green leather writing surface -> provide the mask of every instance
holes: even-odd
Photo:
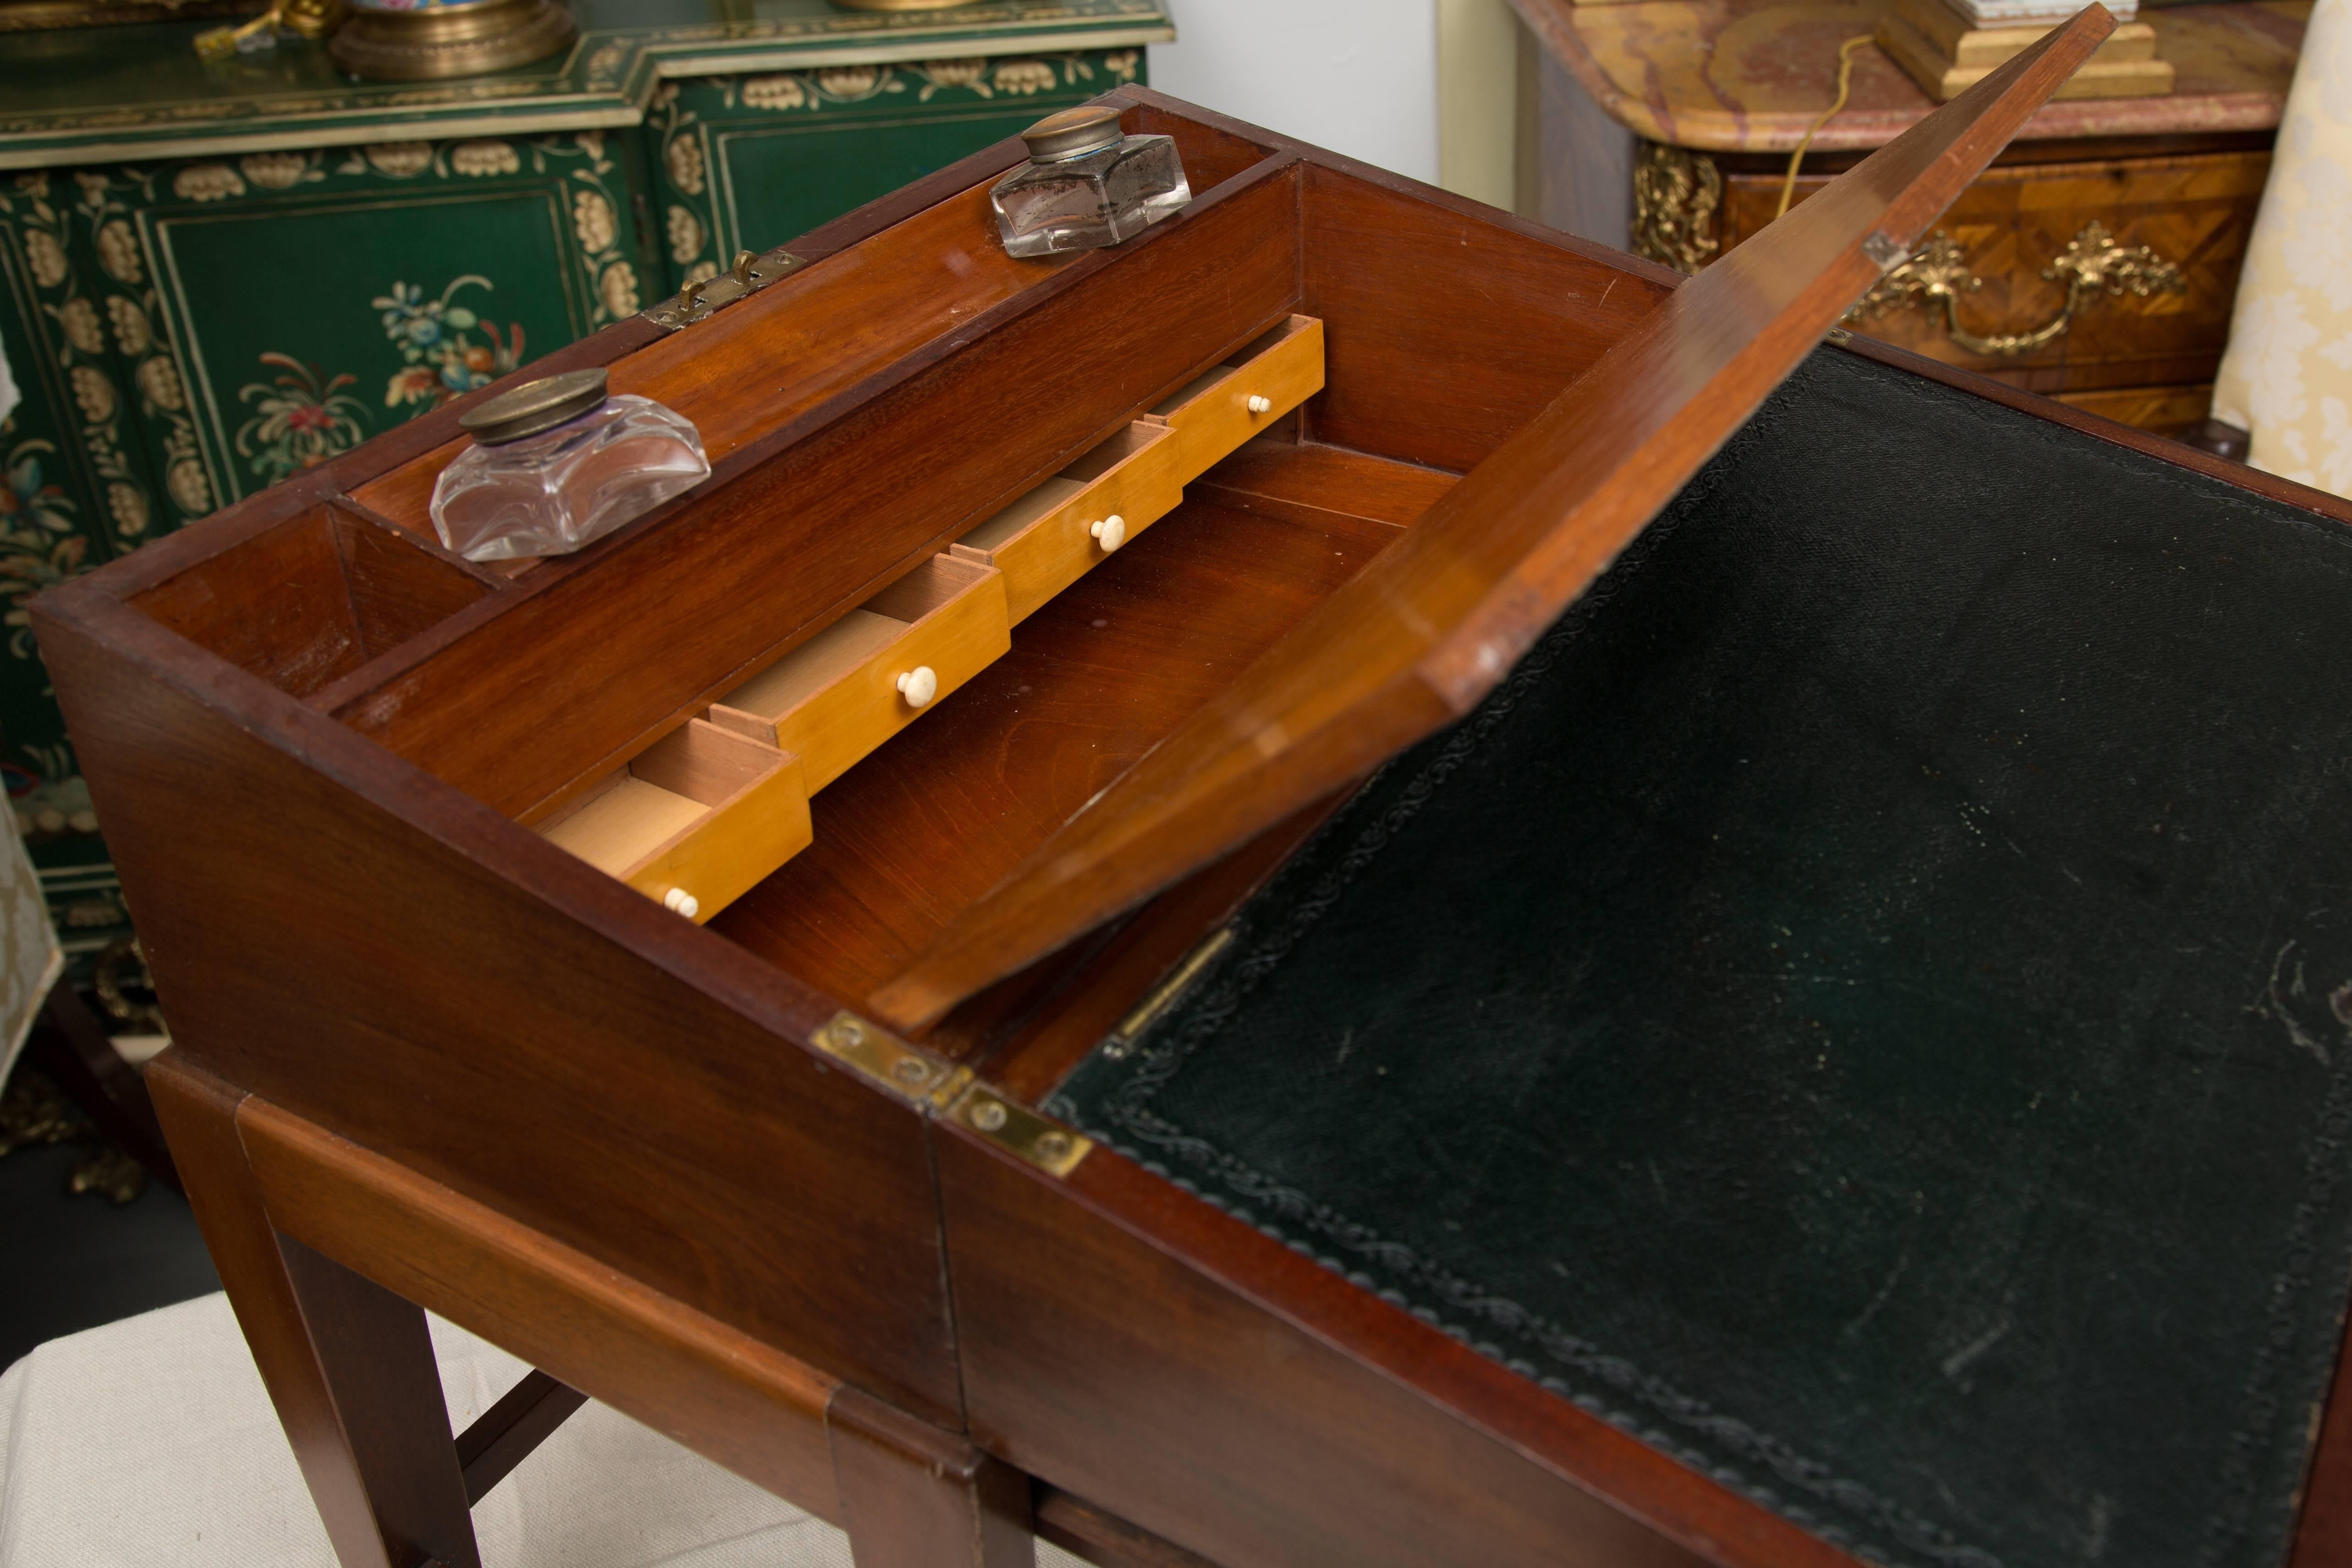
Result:
[[[2336,695],[2352,658],[2352,537],[2338,526],[1867,361],[1824,350],[1778,394],[1475,717],[1393,762],[1244,910],[1227,952],[1127,1056],[1095,1055],[1050,1103],[1056,1113],[1700,1471],[1874,1561],[1963,1568],[2278,1563],[2340,1331],[2352,1247],[2352,711]]]

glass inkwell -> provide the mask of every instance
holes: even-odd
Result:
[[[1090,104],[1056,112],[1023,132],[1031,161],[997,183],[991,195],[1008,254],[1023,258],[1116,246],[1181,209],[1192,197],[1173,139],[1164,135],[1124,135],[1116,109]]]
[[[523,384],[487,401],[458,421],[476,441],[442,472],[429,508],[437,532],[448,549],[474,562],[568,553],[581,548],[699,483],[711,471],[696,426],[663,405],[639,395],[607,395],[604,368],[569,372]]]

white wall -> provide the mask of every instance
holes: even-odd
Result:
[[[1439,174],[1436,0],[1169,0],[1180,41],[1150,48],[1150,79],[1158,89],[1424,181],[1435,182]]]
[[[1440,183],[1450,191],[1508,210],[1517,203],[1517,142],[1520,130],[1517,100],[1521,26],[1507,0],[1437,0]]]

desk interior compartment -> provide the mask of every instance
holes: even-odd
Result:
[[[407,533],[331,501],[307,509],[172,575],[135,596],[138,608],[175,632],[295,697],[308,697],[504,586],[501,579]]]
[[[1325,335],[1321,320],[1295,315],[1177,390],[1151,410],[1176,430],[1181,482],[1188,484],[1325,387]]]
[[[934,557],[722,698],[709,711],[713,723],[799,756],[810,792],[821,790],[1010,649],[1005,574],[982,563],[945,554]]]
[[[610,774],[536,829],[542,837],[700,924],[813,842],[807,791],[800,758],[701,720],[693,720]]]
[[[1181,502],[1183,478],[1176,433],[1165,422],[1153,418],[1134,421],[958,541],[952,552],[968,561],[992,565],[1003,574],[1013,622],[1016,624]]]

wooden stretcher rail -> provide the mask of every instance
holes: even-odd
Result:
[[[600,1399],[831,1522],[840,1521],[824,1418],[839,1381],[615,1272],[532,1229],[268,1102],[248,1099],[237,1110],[238,1130],[273,1223],[283,1232],[405,1298],[493,1342],[574,1388]]]

